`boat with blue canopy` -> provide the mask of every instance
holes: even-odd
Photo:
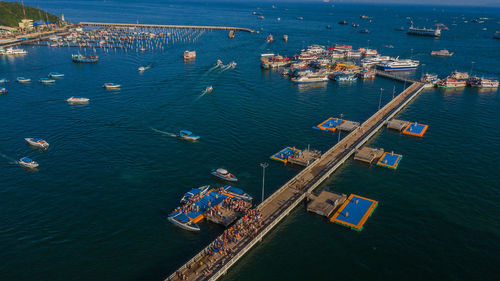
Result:
[[[190,131],[184,130],[182,130],[176,135],[180,138],[186,140],[195,141],[199,139],[200,137],[200,136],[195,135]]]
[[[187,215],[179,211],[176,211],[168,216],[168,220],[175,225],[186,230],[196,232],[200,231],[200,230],[199,226],[195,223],[191,221]]]
[[[232,182],[234,182],[238,181],[238,178],[231,173],[229,173],[226,169],[220,168],[219,168],[215,170],[212,170],[211,174],[216,177],[220,179]]]
[[[25,138],[25,140],[29,145],[40,148],[45,149],[46,149],[49,147],[49,143],[44,140],[40,138]]]
[[[60,78],[64,77],[64,74],[56,72],[50,72],[48,76],[52,78]]]
[[[21,166],[26,167],[31,169],[36,168],[40,165],[35,161],[27,157],[22,157],[18,162]]]
[[[181,203],[185,203],[189,201],[193,196],[202,196],[205,194],[206,194],[210,187],[210,185],[207,185],[191,189],[190,191],[186,192],[180,201]]]
[[[245,193],[242,189],[235,187],[227,185],[222,188],[222,189],[224,193],[231,195],[236,198],[247,201],[250,201],[254,199],[249,195],[250,194]]]

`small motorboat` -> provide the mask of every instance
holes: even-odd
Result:
[[[5,88],[0,88],[0,94],[4,94],[8,93],[8,90]]]
[[[44,140],[40,138],[25,138],[26,142],[30,145],[39,148],[46,149],[49,147],[49,143],[48,143]]]
[[[141,65],[138,69],[139,72],[142,72],[146,70],[146,67],[142,66]]]
[[[183,58],[184,56],[184,60],[188,60],[195,59],[196,57],[196,51],[192,51],[186,50],[184,53]]]
[[[18,161],[19,165],[20,165],[27,168],[33,169],[38,167],[40,165],[37,162],[27,157],[23,157]]]
[[[55,80],[54,79],[46,78],[40,78],[39,81],[40,83],[45,84],[50,84],[55,83]]]
[[[341,20],[343,21],[339,21],[338,24],[343,25],[347,25],[348,24],[346,20]]]
[[[222,66],[223,64],[221,60],[219,59],[218,58],[216,65],[217,66]]]
[[[103,88],[108,89],[117,89],[121,87],[121,85],[120,84],[110,83],[104,83]]]
[[[190,191],[186,192],[180,201],[182,203],[187,203],[191,197],[195,196],[197,195],[202,196],[207,193],[210,187],[210,185],[207,185],[191,189]]]
[[[31,82],[31,79],[29,78],[22,77],[18,77],[16,78],[17,82],[22,83],[27,83]]]
[[[227,181],[234,182],[238,181],[237,177],[230,173],[225,169],[221,168],[219,168],[215,170],[212,170],[211,174],[214,176]]]
[[[175,225],[186,230],[191,231],[197,232],[201,230],[200,229],[198,225],[189,219],[189,217],[185,214],[179,211],[173,213],[168,216],[168,220]]]
[[[186,130],[182,130],[177,134],[177,138],[178,137],[185,140],[194,141],[198,140],[201,137],[196,135],[195,135],[191,132]]]
[[[367,29],[362,29],[358,32],[361,33],[367,34],[371,32]]]
[[[236,198],[247,201],[251,201],[253,198],[242,190],[242,189],[227,185],[222,188],[224,193],[231,195]]]
[[[272,35],[270,34],[269,34],[266,39],[266,42],[269,43],[273,42],[273,40],[274,40]]]
[[[207,88],[206,86],[205,92],[208,93],[212,92],[213,91],[213,87],[212,86],[208,86]]]
[[[229,63],[228,66],[232,68],[235,68],[237,64],[237,63],[233,61]]]
[[[1,78],[0,81],[0,83],[7,83],[10,81],[5,78]]]
[[[48,76],[52,78],[60,78],[64,77],[64,74],[56,72],[50,72]]]
[[[85,104],[89,102],[89,100],[88,98],[78,97],[71,97],[66,100],[66,101],[71,104]]]

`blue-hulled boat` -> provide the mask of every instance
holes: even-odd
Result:
[[[238,181],[237,177],[230,173],[225,169],[221,168],[219,168],[215,170],[212,170],[211,174],[216,177],[220,179],[232,182],[234,182]]]
[[[54,79],[46,78],[41,78],[40,77],[39,82],[43,84],[48,84],[55,83],[55,80]]]
[[[17,82],[22,83],[27,83],[31,82],[31,79],[29,78],[22,77],[18,77],[16,78]]]
[[[168,216],[168,220],[175,225],[186,230],[196,232],[200,231],[200,230],[199,226],[195,223],[191,221],[187,215],[179,211],[173,213]]]
[[[34,168],[36,168],[40,165],[37,162],[27,157],[22,157],[18,162],[21,166],[33,169]]]
[[[199,139],[200,137],[200,136],[195,135],[191,132],[186,130],[182,130],[177,134],[177,138],[178,137],[185,140],[195,141]]]
[[[191,189],[191,190],[184,194],[184,195],[180,201],[181,203],[185,203],[189,201],[190,198],[196,195],[198,195],[202,196],[202,195],[206,194],[210,187],[210,185],[206,185],[200,187]]]
[[[52,78],[60,78],[64,77],[64,74],[56,72],[50,72],[48,76]]]
[[[98,62],[98,56],[84,56],[80,54],[73,54],[72,57],[72,61],[76,63],[93,63]]]
[[[121,85],[120,84],[110,83],[104,83],[103,86],[103,88],[110,89],[117,89],[121,87]]]
[[[223,187],[223,192],[227,194],[231,195],[236,198],[247,201],[251,201],[253,198],[242,190],[242,189],[227,185]]]

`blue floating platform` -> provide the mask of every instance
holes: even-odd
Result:
[[[315,129],[325,131],[333,132],[335,131],[337,126],[343,123],[345,120],[337,118],[331,117],[316,126],[313,127],[313,129]]]
[[[274,154],[269,158],[276,161],[282,162],[286,164],[288,160],[288,158],[294,155],[303,153],[301,152],[303,151],[293,147],[285,147],[285,148]]]
[[[346,226],[350,228],[358,231],[362,230],[364,225],[375,209],[378,205],[377,201],[353,194],[351,194],[346,201],[342,204],[334,215],[330,219],[331,222]]]
[[[411,123],[403,130],[403,134],[413,136],[419,137],[423,137],[428,128],[428,125],[421,124],[415,123]]]
[[[401,155],[390,152],[385,152],[378,161],[377,164],[379,166],[388,168],[396,170],[399,164],[399,163],[403,156]]]

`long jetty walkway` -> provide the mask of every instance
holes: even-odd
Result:
[[[376,75],[380,76],[381,77],[397,80],[401,82],[410,83],[410,84],[413,83],[417,82],[417,81],[407,77],[403,76],[399,76],[399,75],[386,72],[385,71],[375,70]]]
[[[229,269],[235,263],[254,246],[300,203],[306,198],[307,194],[315,189],[325,180],[361,146],[383,127],[384,123],[400,111],[425,88],[425,83],[415,82],[378,111],[362,124],[325,153],[316,161],[295,176],[254,209],[261,215],[261,221],[253,232],[242,234],[239,240],[224,244],[224,249],[213,255],[209,254],[216,245],[223,239],[223,235],[220,236],[190,260],[169,276],[165,280],[216,280],[226,273]]]
[[[184,29],[193,29],[216,30],[229,30],[242,31],[252,33],[256,32],[253,29],[240,27],[218,26],[203,26],[181,25],[171,25],[149,24],[144,24],[122,23],[113,23],[91,22],[81,22],[77,24],[82,26],[105,27],[111,27],[118,28],[131,27],[154,28],[161,28]]]

